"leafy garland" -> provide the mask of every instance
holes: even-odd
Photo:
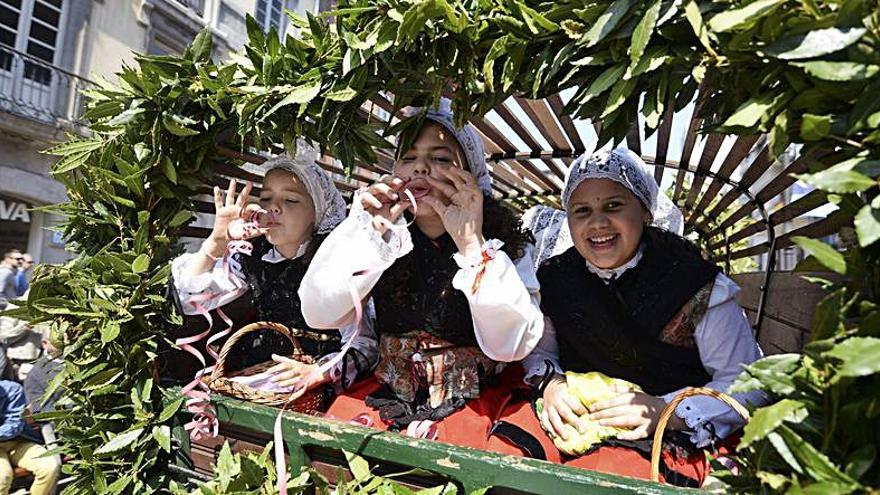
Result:
[[[414,490],[394,480],[419,470],[414,470],[381,476],[372,473],[368,460],[352,453],[344,452],[348,469],[352,475],[352,480],[346,480],[344,469],[340,467],[333,487],[324,475],[313,468],[304,467],[300,474],[288,482],[289,492],[298,493],[313,493],[317,495],[367,495],[371,494],[408,495],[458,495],[458,489],[452,481],[434,487]],[[275,465],[271,456],[271,441],[260,454],[249,452],[243,454],[233,453],[227,441],[222,447],[219,453],[212,478],[193,490],[189,490],[172,481],[171,488],[172,495],[273,495],[278,494]],[[488,488],[472,491],[469,495],[484,495]]]
[[[585,0],[541,3],[533,0],[363,0],[338,2],[338,10],[321,17],[291,18],[301,37],[265,34],[248,18],[249,42],[241,55],[222,65],[210,61],[210,35],[202,32],[181,57],[137,56],[137,68],[124,68],[117,87],[108,85],[88,93],[92,139],[73,139],[48,151],[61,157],[52,174],[68,187],[69,201],[57,208],[68,217],[64,235],[80,256],[62,267],[43,269],[36,278],[26,307],[17,314],[51,323],[64,348],[65,367],[56,383],[67,391],[54,418],[70,461],[64,468],[75,480],[66,493],[149,493],[166,490],[169,481],[160,459],[171,451],[168,423],[180,402],[163,409],[156,368],[158,346],[180,318],[170,313],[163,293],[180,228],[193,217],[191,197],[210,181],[218,141],[263,148],[277,142],[292,150],[298,137],[315,143],[347,164],[375,161],[374,146],[388,146],[380,135],[413,128],[410,119],[390,130],[358,113],[362,103],[390,90],[397,107],[428,104],[450,90],[459,121],[482,115],[512,94],[541,98],[573,86],[579,88],[565,110],[571,116],[601,120],[600,142],[623,138],[641,110],[648,134],[658,128],[670,107],[683,108],[700,88],[698,112],[706,130],[739,134],[769,133],[774,157],[794,142],[815,159],[802,179],[830,193],[830,198],[853,217],[859,243],[844,256],[820,243],[801,241],[824,265],[848,277],[820,306],[810,344],[803,355],[772,357],[750,367],[741,387],[763,387],[787,399],[757,412],[746,436],[745,475],[734,481],[743,489],[833,488],[840,493],[880,484],[876,450],[880,360],[864,358],[877,355],[880,330],[878,254],[880,223],[877,177],[880,173],[880,50],[880,14],[872,0],[817,1],[813,0]]]

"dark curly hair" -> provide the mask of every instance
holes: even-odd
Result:
[[[515,260],[524,255],[526,246],[533,241],[531,234],[524,229],[519,216],[512,209],[490,195],[484,192],[483,209],[483,235],[488,239],[496,238],[504,243],[502,250],[506,252],[511,259]]]

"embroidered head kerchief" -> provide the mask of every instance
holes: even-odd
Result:
[[[629,149],[616,148],[618,149],[599,151],[589,156],[585,154],[579,157],[572,165],[568,172],[562,198],[563,206],[567,209],[573,192],[586,179],[608,179],[617,182],[625,187],[640,200],[652,215],[653,225],[675,233],[681,234],[683,230],[683,218],[680,211],[665,194],[659,194],[657,185],[643,160]]]
[[[316,232],[321,234],[328,233],[340,223],[346,217],[346,207],[343,197],[324,170],[315,163],[299,163],[285,153],[265,162],[267,172],[276,169],[283,169],[296,175],[305,185],[306,189],[313,201],[315,208],[315,218]]]
[[[451,105],[451,100],[442,97],[438,107],[428,110],[426,118],[440,125],[453,134],[464,153],[469,170],[476,180],[479,188],[485,193],[492,193],[491,180],[486,159],[484,145],[477,131],[473,125],[467,124],[462,128],[455,127]],[[414,115],[421,111],[421,108],[408,107],[405,111],[405,115]]]

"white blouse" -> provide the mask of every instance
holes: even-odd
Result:
[[[719,272],[715,279],[706,313],[696,328],[694,336],[702,364],[712,379],[703,386],[725,393],[745,365],[760,359],[763,354],[753,335],[749,322],[742,308],[736,303],[735,298],[740,289],[733,280]],[[745,424],[743,419],[725,403],[710,397],[698,396],[684,399],[676,409],[676,413],[687,425],[691,432],[691,441],[699,448],[708,446],[716,439],[722,439]],[[554,367],[557,373],[562,373],[554,328],[549,318],[545,318],[544,335],[535,350],[523,360],[526,381],[531,384],[536,377],[544,376],[547,361]],[[587,262],[587,268],[605,280],[618,276],[639,262],[641,255],[641,250],[631,261],[617,269],[609,270],[598,269]],[[731,394],[735,399],[744,404],[759,406],[769,403],[770,397],[760,390],[751,392]],[[662,396],[667,403],[678,394],[679,390]]]
[[[356,196],[349,216],[326,238],[313,259],[299,289],[303,314],[308,324],[315,328],[333,328],[350,324],[355,317],[352,289],[361,300],[366,299],[384,271],[398,259],[413,250],[411,236],[402,217],[383,236],[372,225],[372,216],[364,210]],[[496,361],[509,362],[522,359],[536,346],[543,332],[544,322],[539,306],[539,287],[530,251],[513,263],[504,252],[499,251],[488,263],[476,294],[472,294],[471,287],[480,268],[480,260],[454,256],[459,268],[453,279],[453,286],[464,293],[469,303],[477,342],[485,355]]]
[[[249,288],[237,258],[231,255],[225,268],[222,259],[218,259],[211,270],[196,276],[188,276],[189,268],[201,254],[195,253],[185,253],[173,260],[172,271],[175,287],[179,295],[184,313],[190,315],[199,314],[199,306],[208,311],[218,308],[236,299],[247,292]],[[367,362],[362,364],[363,369],[372,369],[378,360],[378,349],[377,340],[372,324],[372,318],[365,318],[351,348],[358,351]],[[337,390],[341,390],[342,384],[342,364],[348,362],[345,372],[346,383],[351,384],[358,378],[358,368],[354,359],[340,361],[329,371]],[[286,259],[273,248],[261,258],[262,262],[275,264]],[[356,332],[353,324],[330,328],[338,328],[344,343]],[[304,243],[292,259],[296,259],[304,254],[307,243]],[[338,354],[332,353],[323,357],[319,362],[327,362]],[[365,313],[370,314],[373,306],[369,303]]]

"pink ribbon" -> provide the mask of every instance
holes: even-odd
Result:
[[[181,394],[188,398],[185,403],[187,411],[193,414],[193,419],[183,426],[189,432],[191,440],[199,440],[206,437],[216,437],[219,430],[219,423],[216,416],[216,411],[210,400],[210,389],[202,380],[203,376],[214,371],[214,364],[208,366],[204,356],[192,345],[210,335],[213,328],[213,319],[203,303],[219,298],[221,294],[207,294],[194,295],[188,302],[197,313],[206,319],[208,326],[206,330],[194,336],[176,339],[175,344],[196,357],[203,367],[195,373],[194,379],[181,389]],[[225,329],[210,336],[206,342],[206,350],[209,356],[213,358],[215,362],[219,359],[219,355],[210,345],[229,334],[233,328],[233,321],[218,306],[217,313],[226,325]],[[251,254],[252,250],[252,243],[242,240],[230,241],[227,247],[227,251],[222,259],[222,267],[227,277],[231,277],[228,258],[235,253]],[[215,261],[214,257],[207,255]],[[240,288],[237,292],[243,292]]]

